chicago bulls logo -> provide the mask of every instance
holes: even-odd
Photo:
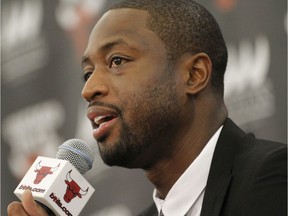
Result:
[[[41,161],[38,161],[40,162],[36,165],[36,169],[35,172],[37,173],[36,176],[35,181],[34,179],[34,184],[39,184],[48,174],[52,174],[59,168],[60,164],[60,163],[55,167],[41,166]]]
[[[71,174],[72,170],[71,170],[66,174],[66,178],[65,182],[67,185],[66,193],[64,195],[64,201],[68,203],[74,198],[77,196],[80,198],[81,198],[87,194],[89,187],[87,187],[87,189],[85,191],[81,189],[79,185],[71,178]]]

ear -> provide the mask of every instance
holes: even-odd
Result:
[[[186,77],[186,93],[188,94],[195,95],[197,94],[207,87],[210,81],[212,72],[212,63],[209,56],[205,53],[201,52],[203,53],[198,53],[191,56],[187,59],[186,64],[186,69],[187,73],[185,77]]]

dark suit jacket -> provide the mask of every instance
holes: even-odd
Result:
[[[201,216],[287,216],[287,145],[274,142],[256,139],[253,134],[246,134],[229,119],[227,119],[224,125],[218,140],[213,157],[208,179],[202,207]],[[153,204],[143,212],[139,216],[157,216],[157,210],[155,205]]]

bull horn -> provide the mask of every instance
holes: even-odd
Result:
[[[81,196],[85,196],[87,194],[89,187],[85,190],[85,191],[81,189],[80,189],[79,193]]]
[[[73,180],[70,175],[72,171],[71,169],[66,175],[66,180],[69,182],[73,181]]]
[[[60,166],[60,162],[56,167],[51,168],[51,172],[55,172],[59,167]]]
[[[39,170],[43,167],[40,165],[41,161],[40,160],[39,162],[36,166],[36,170]]]

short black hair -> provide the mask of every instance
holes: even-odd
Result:
[[[228,55],[226,46],[219,26],[210,12],[201,5],[191,0],[125,0],[109,8],[112,9],[129,8],[143,10],[148,12],[150,16],[148,19],[148,28],[156,33],[164,43],[167,50],[168,56],[172,61],[176,61],[183,53],[194,53],[205,52],[210,57],[213,67],[211,82],[215,90],[223,95],[224,87],[224,75],[226,68]]]

